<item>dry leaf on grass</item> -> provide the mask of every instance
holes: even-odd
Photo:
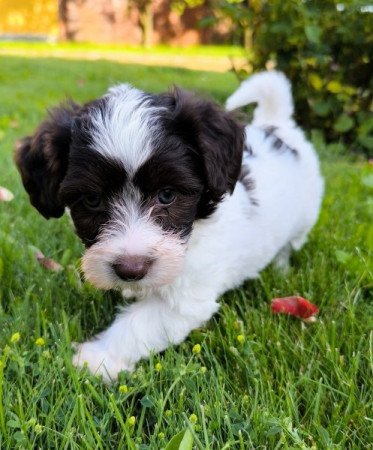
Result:
[[[57,272],[61,271],[63,269],[62,265],[61,265],[52,259],[46,257],[40,250],[33,246],[30,246],[30,247],[34,254],[37,260],[41,265],[47,269],[52,271]]]

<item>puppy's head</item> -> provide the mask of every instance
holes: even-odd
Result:
[[[87,278],[99,288],[155,287],[170,283],[181,273],[187,242],[195,221],[210,216],[224,196],[233,192],[241,167],[244,130],[231,116],[209,101],[196,99],[192,94],[176,89],[172,92],[159,95],[146,94],[125,84],[111,89],[104,97],[82,106],[71,103],[52,111],[49,118],[41,124],[33,136],[24,138],[18,145],[15,159],[32,204],[45,217],[61,217],[66,206],[70,209],[77,233],[87,248],[83,260],[83,269]]]

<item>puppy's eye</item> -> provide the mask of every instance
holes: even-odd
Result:
[[[89,194],[91,195],[87,195],[82,198],[82,201],[85,207],[92,210],[97,210],[102,208],[103,202],[101,196],[97,194]]]
[[[163,189],[158,192],[158,200],[161,204],[165,205],[169,205],[170,204],[174,201],[176,197],[176,193],[171,189]]]

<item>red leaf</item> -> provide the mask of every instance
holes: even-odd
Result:
[[[281,313],[291,315],[303,319],[307,319],[316,314],[319,310],[316,306],[304,298],[295,296],[290,297],[276,298],[272,300],[271,308],[273,313]]]

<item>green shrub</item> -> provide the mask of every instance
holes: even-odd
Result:
[[[308,129],[321,129],[327,143],[334,142],[332,149],[341,151],[362,152],[368,156],[373,157],[372,77],[373,69],[371,58],[373,54],[373,11],[361,1],[353,0],[342,2],[335,0],[273,0],[269,1],[263,0],[244,1],[240,0],[225,0],[216,2],[216,19],[229,17],[247,45],[248,65],[246,72],[262,70],[267,67],[274,67],[285,72],[292,82],[296,105],[297,120]]]

